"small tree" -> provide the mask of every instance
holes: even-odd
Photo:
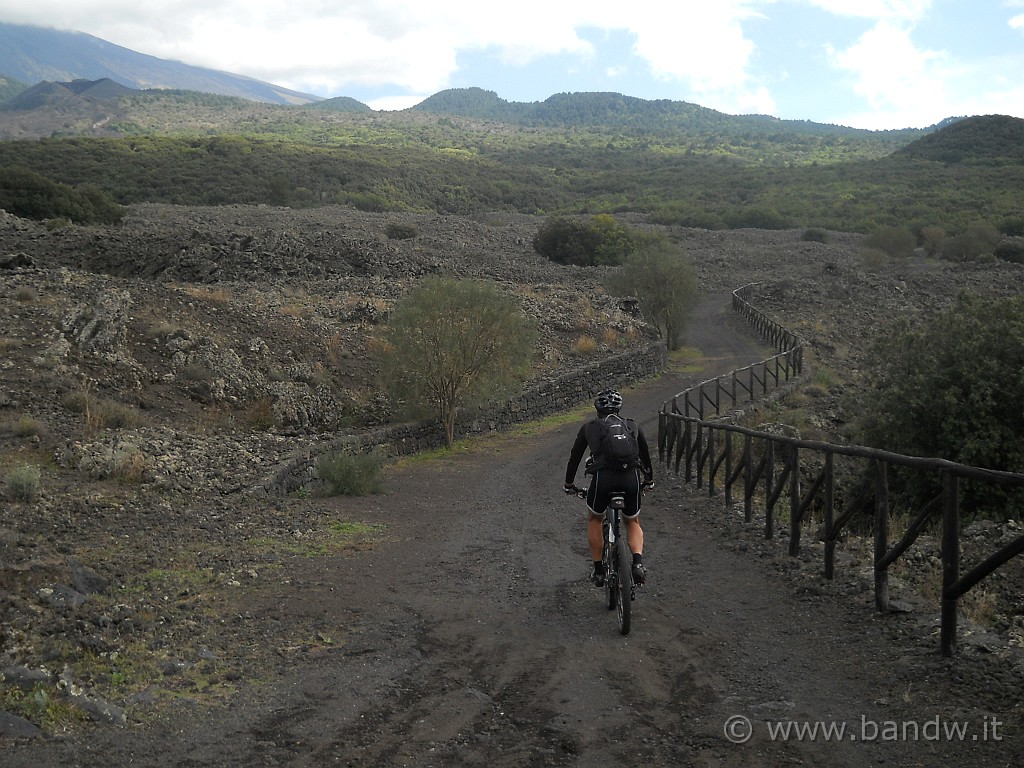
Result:
[[[658,330],[669,350],[679,349],[689,311],[697,294],[696,277],[692,263],[683,251],[665,241],[657,241],[646,245],[628,257],[606,286],[610,293],[617,295],[631,295],[639,298],[643,317]]]
[[[509,391],[519,380],[529,365],[536,337],[536,328],[519,308],[516,301],[490,283],[444,278],[428,278],[397,305],[390,318],[385,333],[381,364],[384,388],[397,400],[434,411],[444,429],[447,446],[453,446],[457,408],[476,404]]]

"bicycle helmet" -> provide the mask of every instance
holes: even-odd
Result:
[[[600,415],[616,412],[621,409],[623,400],[621,394],[615,390],[607,389],[598,393],[594,402],[594,406]]]

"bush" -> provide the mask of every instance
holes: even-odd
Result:
[[[1024,240],[1008,240],[999,244],[995,249],[994,254],[997,258],[1008,262],[1021,264],[1024,263]]]
[[[955,261],[975,261],[983,255],[993,253],[1001,238],[997,229],[989,224],[981,222],[969,226],[965,232],[947,239],[941,253],[945,259]]]
[[[10,430],[14,436],[24,438],[38,436],[44,432],[44,426],[39,420],[28,414],[23,414],[11,424]]]
[[[863,242],[868,249],[875,249],[895,258],[903,258],[911,256],[918,243],[914,235],[907,227],[889,226],[874,230]]]
[[[324,493],[329,496],[360,496],[379,493],[383,490],[381,471],[384,465],[384,458],[379,453],[357,454],[333,453],[320,458],[317,463],[317,474],[323,483]]]
[[[1005,218],[998,226],[999,231],[1004,235],[1011,237],[1017,237],[1024,236],[1024,217],[1018,216]]]
[[[883,333],[873,349],[876,386],[866,395],[864,439],[870,445],[903,454],[943,458],[963,464],[1019,473],[1024,465],[1024,380],[1024,298],[982,300],[963,294],[954,306],[923,324],[900,320],[892,333]],[[993,484],[981,483],[965,491],[964,511],[998,507],[1009,513],[1005,491]],[[915,487],[923,499],[936,488]]]
[[[599,214],[587,220],[572,220],[562,217],[554,217],[546,221],[534,237],[533,246],[537,253],[557,263],[581,266],[618,265],[644,243],[650,241],[650,237],[626,225],[620,224],[609,214]]]
[[[10,166],[0,169],[0,208],[19,217],[38,220],[57,219],[68,219],[79,224],[111,224],[121,222],[125,210],[115,203],[104,193],[92,184],[74,188],[53,181],[35,172],[21,166]]]
[[[866,248],[861,251],[860,255],[863,266],[867,269],[872,270],[878,270],[883,268],[889,264],[889,255],[885,252],[876,248]]]
[[[932,257],[936,256],[942,252],[943,244],[947,234],[943,228],[936,226],[926,226],[921,228],[919,237],[920,243],[928,256]]]
[[[30,465],[22,465],[12,470],[5,479],[6,497],[12,501],[31,502],[37,497],[40,489],[41,472],[38,466]]]
[[[744,207],[725,213],[725,223],[731,229],[750,228],[754,229],[777,230],[787,229],[790,225],[787,219],[777,211],[771,208],[751,207]]]
[[[828,233],[824,230],[819,228],[808,228],[802,233],[801,238],[802,241],[811,242],[816,242],[824,244],[829,241]]]
[[[415,225],[409,224],[396,223],[392,222],[387,224],[385,228],[385,235],[390,239],[397,240],[412,239],[418,236],[418,230]]]

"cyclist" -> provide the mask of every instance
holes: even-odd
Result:
[[[576,487],[574,483],[577,470],[584,453],[589,447],[591,455],[586,464],[585,473],[594,475],[587,493],[587,503],[590,510],[587,533],[593,568],[591,579],[596,586],[603,586],[605,576],[602,558],[603,543],[602,522],[612,490],[625,491],[625,508],[623,514],[629,546],[633,555],[632,574],[637,585],[646,581],[646,569],[642,562],[644,535],[639,520],[641,496],[641,472],[645,486],[653,486],[653,472],[649,450],[643,430],[633,419],[623,419],[628,430],[636,438],[638,458],[629,466],[609,466],[602,454],[602,440],[606,427],[602,422],[611,418],[618,419],[623,400],[619,392],[609,389],[599,392],[593,404],[598,415],[581,427],[573,444],[565,475],[564,489],[566,493],[573,493]]]

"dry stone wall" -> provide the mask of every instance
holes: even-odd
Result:
[[[464,436],[504,430],[516,424],[571,409],[589,401],[603,388],[619,388],[662,372],[667,362],[667,351],[662,343],[653,343],[641,348],[602,359],[574,369],[561,376],[535,383],[518,395],[459,419],[457,433]],[[319,484],[316,469],[317,459],[322,455],[342,452],[356,454],[380,450],[391,456],[408,455],[444,445],[444,434],[438,422],[426,421],[391,426],[368,433],[320,440],[293,454],[251,491],[263,495],[283,495],[303,489],[315,489]]]

